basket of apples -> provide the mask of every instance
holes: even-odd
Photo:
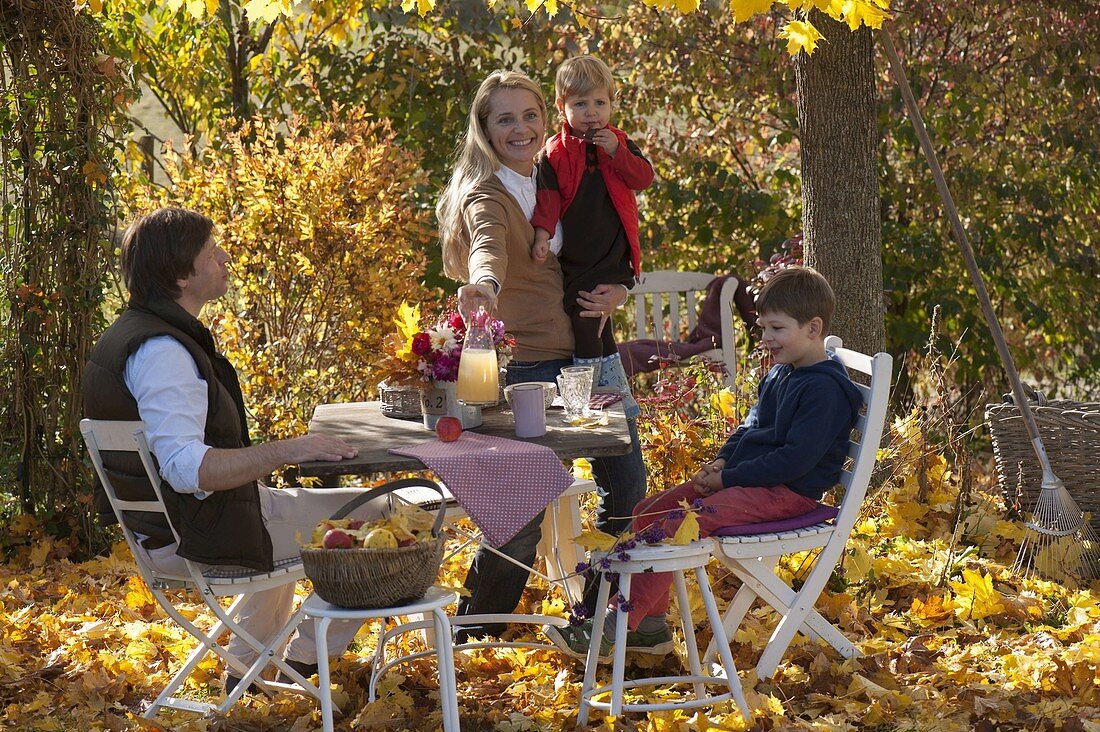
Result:
[[[350,608],[372,608],[400,606],[421,598],[437,578],[445,543],[439,531],[445,515],[445,495],[434,481],[414,478],[394,481],[365,492],[341,508],[333,517],[318,524],[309,543],[301,547],[303,567],[317,594],[330,604]],[[414,505],[400,503],[385,517],[367,521],[347,518],[354,509],[373,499],[399,489],[412,486],[429,487],[441,494],[440,508],[435,516]]]

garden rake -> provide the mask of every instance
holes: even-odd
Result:
[[[1040,494],[1025,525],[1025,535],[1011,571],[1019,575],[1039,574],[1052,579],[1072,577],[1083,583],[1100,578],[1100,560],[1096,538],[1085,516],[1059,478],[1054,474],[1043,446],[1036,422],[1013,359],[995,313],[980,270],[921,116],[887,26],[883,24],[879,34],[908,113],[942,199],[981,307],[1009,380],[1015,401],[1020,409],[1029,438],[1043,472]]]
[[[1012,569],[1014,573],[1027,576],[1035,574],[1052,579],[1071,577],[1082,583],[1100,578],[1100,552],[1096,537],[1084,512],[1078,506],[1062,481],[1053,473],[1041,442],[1033,439],[1043,472],[1041,490],[1025,526],[1026,531]],[[1024,412],[1030,417],[1030,408],[1025,408]]]

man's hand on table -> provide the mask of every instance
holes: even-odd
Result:
[[[358,450],[339,438],[321,434],[311,434],[285,441],[286,451],[286,463],[293,464],[315,461],[337,461],[353,458],[358,455]]]

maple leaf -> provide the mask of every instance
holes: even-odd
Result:
[[[710,397],[711,407],[718,412],[725,418],[729,418],[735,416],[734,407],[735,403],[735,399],[731,389],[726,387]]]
[[[866,0],[846,0],[843,4],[842,15],[851,30],[855,31],[861,24],[874,29],[880,29],[884,21],[890,17],[889,13]]]
[[[963,581],[950,580],[949,583],[956,594],[956,607],[955,612],[958,617],[971,620],[979,620],[1004,611],[1004,606],[1001,602],[1001,594],[993,588],[991,575],[967,569],[962,572]]]
[[[816,9],[829,15],[833,18],[838,20],[841,18],[843,5],[846,0],[782,0],[793,11],[801,10],[806,11]]]
[[[614,548],[618,540],[615,536],[606,533],[598,530],[584,531],[574,539],[575,543],[579,545],[589,552],[594,550],[608,552]]]
[[[420,311],[418,306],[410,306],[404,300],[398,308],[394,321],[401,336],[406,339],[410,339],[420,331],[419,325],[421,317]]]
[[[677,529],[674,535],[669,542],[674,545],[686,545],[700,538],[700,530],[697,515],[694,511],[686,513],[682,523]]]
[[[822,39],[820,32],[810,22],[798,21],[791,21],[778,33],[778,37],[788,40],[787,51],[789,55],[796,56],[800,51],[804,51],[808,54],[812,54],[816,47],[818,41]]]
[[[773,0],[730,0],[730,8],[734,16],[735,22],[744,22],[756,14],[768,11],[773,4]]]
[[[269,23],[273,22],[283,15],[288,15],[290,11],[289,0],[248,0],[244,6],[244,10],[252,20],[257,20],[264,23]]]
[[[909,611],[910,616],[921,628],[927,628],[945,624],[953,617],[955,608],[952,602],[940,595],[934,595],[923,601],[918,597],[913,598],[912,605]]]

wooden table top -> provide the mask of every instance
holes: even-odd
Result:
[[[420,471],[426,469],[418,459],[388,453],[389,448],[418,443],[435,437],[434,431],[426,429],[421,419],[409,420],[388,417],[381,412],[381,401],[319,405],[309,424],[309,432],[333,435],[344,440],[360,450],[356,458],[335,462],[313,462],[300,464],[300,472],[304,476],[352,475],[394,471]],[[547,434],[527,441],[549,446],[562,459],[601,457],[628,454],[631,445],[627,422],[620,403],[605,409],[609,417],[607,425],[573,427],[562,423],[562,409],[547,409]],[[483,411],[483,424],[470,430],[479,434],[515,439],[513,413],[509,409],[498,407]]]

